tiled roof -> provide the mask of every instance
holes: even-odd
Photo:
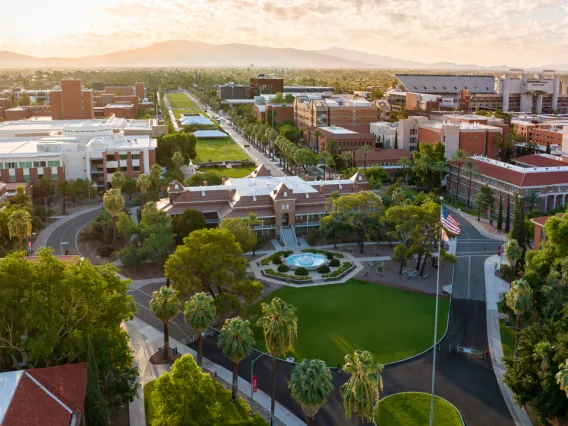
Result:
[[[31,369],[24,372],[18,384],[2,422],[2,426],[69,426],[71,418],[71,413],[83,413],[86,393],[87,372],[85,363],[81,363],[41,369]]]
[[[377,150],[373,150],[368,153],[366,158],[368,162],[385,161],[397,161],[403,158],[411,158],[411,153],[403,149],[379,149]],[[365,160],[365,154],[360,150],[355,150],[355,159],[357,162]]]
[[[531,222],[533,223],[542,226],[543,228],[546,222],[551,216],[540,216],[542,217],[538,217],[530,219]],[[561,217],[564,216],[562,215],[564,214],[560,213],[555,216]]]
[[[553,158],[543,155],[531,154],[529,155],[523,156],[515,158],[514,161],[518,164],[526,165],[536,167],[545,167],[568,166],[568,162],[561,161],[561,157]]]

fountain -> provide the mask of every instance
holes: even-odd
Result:
[[[326,256],[320,254],[304,253],[298,254],[293,254],[284,259],[284,263],[292,269],[296,269],[300,267],[306,268],[308,270],[314,270],[318,269],[321,265],[327,264],[328,260]]]

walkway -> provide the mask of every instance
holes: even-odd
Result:
[[[482,217],[479,222],[476,216],[472,215],[454,207],[445,204],[445,207],[449,210],[456,213],[465,219],[483,236],[490,239],[506,242],[508,240],[508,236],[503,232],[497,231],[495,227],[491,227],[487,219]]]
[[[499,262],[499,257],[495,255],[485,259],[484,269],[486,289],[487,330],[489,349],[493,366],[498,383],[506,403],[510,411],[517,426],[532,426],[532,423],[524,409],[514,402],[513,398],[513,394],[503,381],[505,370],[505,366],[503,360],[503,351],[500,332],[497,303],[502,300],[504,295],[509,289],[509,284],[495,275],[494,263]]]
[[[168,98],[166,92],[163,99],[166,106],[167,107],[169,116],[173,126],[176,132],[180,130],[180,128],[177,122],[175,115],[172,110],[171,105]]]

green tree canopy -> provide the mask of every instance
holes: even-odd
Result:
[[[220,228],[229,230],[234,236],[237,243],[240,244],[242,252],[246,253],[250,251],[256,246],[257,242],[257,237],[255,232],[250,228],[248,223],[246,219],[242,218],[226,218],[221,221]]]
[[[187,209],[180,215],[174,216],[172,219],[172,226],[176,241],[178,245],[183,243],[183,239],[189,235],[193,231],[205,228],[206,226],[202,212],[194,209]]]

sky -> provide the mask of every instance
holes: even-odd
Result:
[[[104,53],[146,46],[155,42],[184,39],[220,44],[229,43],[245,43],[275,47],[291,47],[309,50],[326,49],[333,46],[428,63],[441,61],[483,65],[538,66],[568,62],[568,0],[287,0],[283,2],[272,0],[28,0],[4,2],[1,8],[3,17],[0,27],[0,49],[41,57],[70,57]]]

